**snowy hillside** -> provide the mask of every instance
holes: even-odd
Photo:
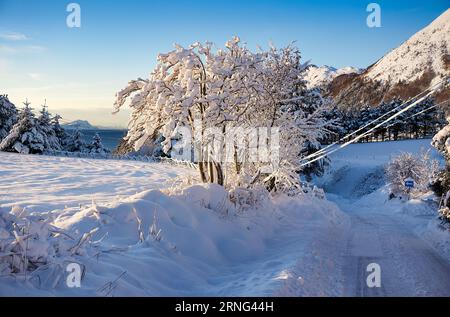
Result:
[[[406,100],[422,92],[440,81],[446,76],[450,76],[450,9],[449,8],[428,26],[415,34],[408,40],[384,56],[376,63],[359,74],[345,74],[335,77],[330,84],[328,93],[334,100],[335,104],[346,109],[352,109],[367,105],[376,106],[382,102],[388,102],[397,98]],[[440,102],[448,99],[450,91],[442,89],[435,94],[436,100]]]
[[[310,65],[305,72],[304,78],[306,81],[308,89],[319,87],[319,88],[327,86],[332,80],[338,76],[345,74],[358,73],[361,71],[354,67],[350,67],[350,66],[338,69],[333,67],[324,65],[324,66],[319,67],[315,65]]]
[[[394,84],[401,82],[411,83],[420,79],[428,72],[435,74],[429,85],[435,84],[441,78],[450,74],[450,8],[428,26],[414,35],[403,44],[386,55],[367,71],[364,76],[373,80]]]

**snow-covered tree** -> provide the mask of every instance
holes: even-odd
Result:
[[[48,111],[47,106],[43,105],[39,115],[37,119],[37,128],[41,133],[41,134],[45,136],[44,140],[45,142],[45,150],[50,151],[60,151],[62,148],[60,141],[56,134],[51,115]]]
[[[0,141],[4,139],[8,134],[11,129],[17,120],[18,112],[14,104],[10,102],[7,95],[0,95]]]
[[[39,127],[37,120],[28,102],[24,102],[25,107],[20,112],[18,122],[14,125],[9,133],[0,144],[0,151],[9,151],[27,154],[43,153],[46,149],[48,142],[45,135]]]
[[[106,148],[104,146],[101,139],[100,135],[97,133],[95,133],[93,137],[92,143],[89,146],[89,152],[93,154],[105,154],[109,153],[109,150]]]
[[[405,181],[411,178],[414,182],[414,187],[411,191],[411,193],[422,193],[426,191],[436,175],[438,171],[438,163],[435,161],[431,161],[428,152],[424,152],[418,155],[415,155],[411,153],[402,153],[391,160],[386,167],[386,178],[390,185],[391,192],[395,195],[408,194],[408,188],[405,187]]]
[[[433,139],[432,144],[436,149],[442,153],[446,160],[446,166],[440,173],[433,185],[433,189],[439,197],[444,197],[444,202],[441,211],[442,216],[450,222],[450,115],[447,120],[448,120],[449,124],[442,129]]]
[[[433,146],[444,155],[447,161],[450,161],[450,115],[448,118],[449,124],[436,134],[432,142]]]
[[[436,134],[433,139],[432,144],[438,151],[442,153],[446,161],[446,165],[444,169],[440,172],[439,176],[436,181],[433,185],[433,189],[438,196],[442,196],[445,195],[450,197],[450,117],[449,115],[448,120],[449,124]],[[446,202],[448,201],[448,207],[450,207],[450,199],[447,199]],[[448,195],[445,194],[449,193]]]
[[[212,182],[220,184],[240,184],[248,186],[257,182],[277,184],[277,179],[291,179],[293,183],[298,183],[298,173],[301,169],[299,165],[303,146],[307,141],[314,143],[326,133],[327,124],[320,107],[310,104],[304,83],[300,75],[304,68],[300,61],[300,52],[295,48],[290,46],[281,50],[273,48],[255,53],[251,52],[245,45],[241,45],[239,38],[235,38],[225,44],[225,49],[214,50],[212,43],[201,44],[196,42],[188,48],[177,46],[175,50],[158,56],[158,64],[148,80],[140,79],[131,81],[128,86],[117,94],[114,110],[119,111],[127,99],[131,99],[130,105],[132,112],[127,139],[137,150],[150,138],[154,138],[159,133],[163,138],[163,151],[168,154],[174,144],[172,140],[185,130],[193,137],[193,151],[197,156],[201,179],[205,182]],[[265,171],[266,162],[247,160],[249,149],[242,151],[236,144],[230,154],[233,159],[229,161],[215,155],[225,153],[223,140],[217,139],[217,132],[213,138],[207,131],[213,130],[224,135],[231,131],[240,130],[243,137],[253,128],[279,128],[279,144],[268,151],[278,151],[277,155],[273,152],[267,153],[270,158],[279,157],[275,163],[272,159],[272,173]],[[256,136],[258,146],[264,146],[270,142],[269,137]]]
[[[54,133],[54,134],[58,141],[61,146],[62,149],[65,149],[68,141],[69,136],[64,128],[61,126],[60,121],[62,118],[60,115],[56,114],[55,116],[51,118],[51,123]]]
[[[84,153],[89,152],[88,146],[87,145],[84,140],[84,136],[81,131],[77,129],[77,130],[74,131],[72,135],[68,137],[67,143],[66,146],[66,150],[70,152],[79,152]]]

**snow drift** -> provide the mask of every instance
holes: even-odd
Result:
[[[2,208],[0,227],[0,269],[0,295],[41,295],[138,296],[235,294],[236,290],[225,290],[231,279],[222,277],[233,272],[233,268],[243,263],[255,262],[254,266],[259,267],[266,264],[257,262],[274,251],[269,242],[274,237],[283,236],[287,226],[299,230],[298,237],[302,237],[301,228],[307,224],[315,228],[303,236],[303,243],[310,243],[313,238],[312,232],[326,232],[331,228],[345,225],[345,217],[333,204],[309,194],[301,199],[281,196],[276,199],[268,199],[257,208],[242,211],[230,200],[228,192],[218,185],[198,185],[189,187],[177,193],[167,194],[159,190],[145,191],[105,206],[92,205],[79,211],[68,210],[55,217],[49,214],[26,212],[22,209],[15,208],[10,212]],[[65,267],[71,263],[79,263],[84,270],[80,289],[67,287]],[[270,268],[262,289],[252,291],[260,295],[266,292],[273,292],[280,283],[276,278],[280,272]],[[279,264],[281,271],[293,263],[287,261]],[[298,247],[300,251],[306,248],[299,242]]]

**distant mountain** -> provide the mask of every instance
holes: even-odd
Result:
[[[438,82],[443,78],[450,75],[450,9],[448,9],[429,25],[414,35],[400,46],[390,52],[374,64],[368,67],[365,71],[358,73],[350,73],[337,76],[330,82],[327,91],[337,105],[348,107],[358,107],[364,105],[377,105],[381,102],[398,98],[406,100],[414,96]],[[438,102],[450,98],[449,90],[443,90],[435,96]]]
[[[84,120],[77,120],[63,125],[64,128],[72,130],[94,130],[99,129],[96,127],[91,125],[88,121]]]
[[[306,83],[308,89],[317,88],[325,88],[338,76],[346,74],[360,73],[360,69],[353,67],[346,67],[338,69],[330,66],[323,66],[319,67],[315,65],[309,65],[306,69],[304,73],[304,79]]]

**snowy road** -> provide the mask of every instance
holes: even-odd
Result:
[[[347,211],[351,218],[351,229],[344,258],[344,295],[349,296],[450,296],[450,262],[445,259],[423,240],[415,234],[402,217],[387,214],[383,212],[377,213],[372,210],[355,208]],[[370,263],[380,264],[381,270],[381,288],[369,288],[366,283],[368,273],[367,268]]]
[[[418,153],[422,150],[430,150],[430,140],[420,140],[365,144],[355,144],[332,156],[333,168],[327,176],[318,180],[318,185],[325,188],[328,198],[338,205],[350,218],[350,228],[345,239],[341,241],[342,245],[340,265],[342,271],[344,288],[342,294],[346,296],[450,296],[450,256],[447,251],[449,246],[448,232],[439,232],[435,225],[430,226],[430,221],[436,217],[436,207],[420,200],[405,202],[387,200],[388,194],[385,187],[385,181],[382,177],[384,166],[393,156],[401,152]],[[366,269],[370,263],[379,264],[381,269],[381,288],[368,288],[366,280],[370,273]],[[431,154],[434,159],[440,158],[433,149]],[[430,232],[438,234],[430,238]]]

